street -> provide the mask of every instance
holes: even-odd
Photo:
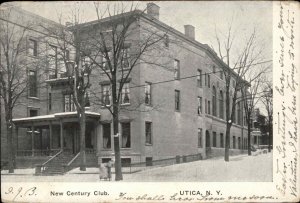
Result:
[[[131,174],[125,173],[123,175],[123,181],[138,182],[159,182],[170,181],[179,182],[183,181],[188,182],[268,182],[272,181],[272,153],[262,154],[255,156],[242,155],[231,157],[230,161],[226,162],[221,158],[210,159],[162,167],[159,167]],[[86,172],[80,172],[79,169],[75,169],[62,176],[34,176],[34,169],[16,169],[14,174],[7,174],[7,171],[1,171],[1,181],[6,182],[60,182],[100,182],[98,173],[100,169],[96,168],[87,168]],[[112,174],[112,180],[114,180],[114,174]]]

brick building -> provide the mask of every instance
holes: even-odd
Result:
[[[195,28],[191,25],[184,25],[185,33],[180,32],[168,26],[159,20],[159,7],[151,2],[147,6],[147,14],[143,14],[134,25],[136,30],[127,38],[129,55],[138,41],[143,40],[142,28],[167,33],[166,39],[160,42],[160,52],[167,56],[171,56],[167,63],[168,68],[164,68],[151,64],[140,64],[133,70],[127,83],[123,89],[124,97],[123,106],[140,106],[136,111],[130,111],[122,110],[120,114],[120,140],[122,163],[141,162],[166,158],[182,155],[200,154],[205,158],[224,155],[226,122],[225,107],[225,80],[222,70],[228,68],[208,45],[195,41]],[[55,42],[45,45],[45,49],[41,50],[43,42],[34,37],[27,37],[28,42],[37,43],[32,53],[45,55],[47,59],[45,66],[47,70],[43,76],[45,82],[43,88],[36,86],[35,95],[29,95],[25,98],[23,107],[16,108],[14,116],[15,134],[18,138],[16,145],[18,151],[17,155],[28,153],[34,156],[48,155],[67,148],[75,156],[79,151],[79,137],[78,123],[72,97],[67,87],[67,81],[65,75],[66,69],[63,64],[59,63]],[[108,110],[92,102],[87,111],[86,147],[88,152],[98,158],[98,163],[105,162],[114,156],[112,117]],[[247,145],[247,134],[243,112],[243,105],[240,101],[237,105],[236,116],[231,129],[230,142],[230,154],[244,153]],[[99,96],[111,102],[109,91],[109,83],[104,73],[91,78],[92,85],[90,90],[96,92],[101,89]],[[89,22],[80,25],[83,29],[82,36],[89,37],[84,33],[90,33],[100,25],[108,22],[106,18],[101,20]],[[1,138],[5,133],[4,120],[1,118]],[[48,20],[34,15],[35,19],[40,19],[48,24]],[[26,11],[22,15],[33,16]],[[28,75],[35,75],[29,69]],[[231,84],[234,84],[235,73]],[[161,81],[168,81],[170,82],[157,83]],[[141,88],[133,88],[137,85]],[[103,58],[98,59],[103,62]]]

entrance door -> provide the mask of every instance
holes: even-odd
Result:
[[[205,136],[206,140],[206,148],[209,147],[210,147],[210,135],[208,130],[206,130],[206,138]]]

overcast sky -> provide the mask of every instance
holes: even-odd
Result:
[[[266,44],[265,54],[267,59],[272,58],[272,2],[270,1],[263,2],[259,1],[230,1],[226,2],[222,1],[193,1],[175,2],[169,1],[165,2],[161,1],[157,1],[156,4],[160,6],[160,20],[169,25],[182,32],[184,31],[183,25],[190,24],[195,27],[196,36],[196,40],[205,44],[212,45],[215,43],[214,36],[215,24],[219,31],[225,33],[229,23],[233,18],[233,27],[237,34],[236,35],[237,45],[244,40],[255,27],[260,38]],[[15,2],[22,8],[57,22],[60,12],[66,17],[65,20],[68,21],[71,9],[79,5],[83,13],[83,17],[85,21],[95,20],[97,18],[95,10],[92,2],[64,2]],[[146,2],[135,2],[135,6],[138,3],[140,9],[146,8]],[[102,2],[104,9],[107,2]],[[125,2],[124,4],[129,6],[130,2]]]

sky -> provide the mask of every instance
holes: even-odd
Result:
[[[214,35],[216,27],[219,33],[226,33],[229,23],[232,22],[232,27],[236,34],[236,47],[238,47],[249,35],[253,30],[255,28],[259,38],[265,45],[265,55],[266,59],[272,59],[272,1],[198,1],[186,1],[182,2],[166,1],[158,1],[154,2],[160,7],[160,20],[165,23],[182,32],[184,32],[184,25],[189,24],[195,27],[195,35],[196,40],[204,44],[212,45],[216,47],[215,43],[216,41]],[[72,2],[62,1],[34,2],[26,1],[24,2],[13,2],[17,5],[26,10],[37,14],[44,17],[58,22],[58,15],[63,14],[65,21],[69,21],[69,17],[71,16],[71,10],[75,7],[79,7],[82,11],[82,20],[87,21],[96,20],[97,18],[93,2]],[[134,2],[134,5],[138,5],[138,8],[142,10],[146,7],[146,2]],[[116,5],[116,3],[100,2],[101,8],[106,8],[107,3],[111,6]],[[123,4],[129,8],[132,2],[124,2]]]

